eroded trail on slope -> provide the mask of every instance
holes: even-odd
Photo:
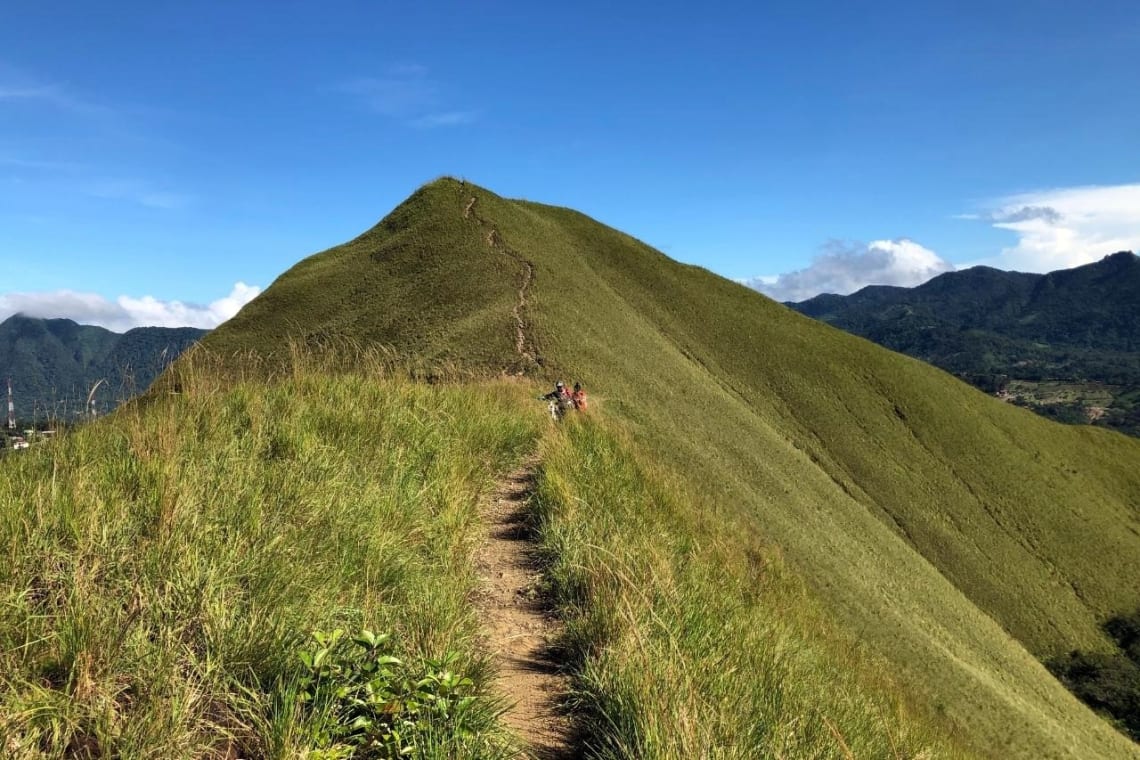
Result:
[[[512,310],[512,316],[516,330],[516,352],[531,363],[542,364],[533,340],[528,337],[528,326],[523,315],[528,305],[528,291],[534,279],[535,273],[534,264],[505,243],[494,225],[479,215],[475,209],[478,197],[472,196],[467,203],[463,212],[464,219],[473,219],[482,227],[487,230],[485,240],[488,246],[517,261],[522,267],[522,279],[518,292],[518,300]]]
[[[560,664],[552,653],[552,646],[561,630],[560,622],[549,612],[549,604],[541,592],[541,575],[536,556],[536,545],[527,521],[527,501],[532,493],[538,460],[531,459],[507,476],[484,502],[481,509],[486,535],[476,554],[476,565],[483,583],[478,603],[488,647],[495,659],[499,675],[497,686],[510,705],[503,719],[524,743],[529,757],[547,760],[566,760],[579,756],[570,743],[570,721],[558,707],[568,690],[568,677],[560,673]]]

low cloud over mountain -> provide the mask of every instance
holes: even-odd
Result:
[[[1125,185],[1077,187],[1030,192],[998,199],[987,212],[962,217],[985,221],[1000,229],[1012,232],[1017,236],[1016,244],[1002,249],[998,255],[981,259],[970,264],[984,264],[1002,269],[1039,273],[1078,266],[1100,260],[1104,255],[1123,250],[1140,251],[1140,183]]]
[[[206,305],[187,303],[178,300],[164,301],[148,295],[137,297],[123,295],[112,301],[98,294],[63,290],[47,292],[11,293],[0,295],[0,322],[17,313],[40,318],[68,318],[83,324],[97,325],[118,332],[144,326],[213,328],[232,317],[247,303],[261,292],[261,287],[237,282],[229,294]]]
[[[748,280],[746,284],[779,301],[800,301],[822,293],[849,294],[869,284],[914,286],[955,267],[912,239],[901,238],[896,240],[878,240],[865,245],[839,241],[828,243],[808,268],[772,277],[761,277]]]

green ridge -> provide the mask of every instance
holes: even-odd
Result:
[[[945,369],[987,392],[1005,391],[1009,399],[1052,418],[1073,423],[1089,423],[1140,436],[1140,351],[1140,257],[1128,252],[1119,252],[1087,265],[1042,275],[1002,271],[982,266],[943,274],[916,288],[870,286],[848,296],[826,294],[789,306],[803,313]]]
[[[472,185],[445,178],[424,187],[367,234],[297,265],[203,343],[218,352],[285,352],[287,337],[334,337],[387,344],[408,358],[454,362],[482,372],[518,371],[583,380],[604,415],[623,421],[638,448],[683,479],[696,495],[692,509],[774,543],[840,625],[891,662],[900,681],[956,723],[965,739],[993,757],[1132,757],[1140,752],[1063,690],[1037,660],[1074,649],[1110,650],[1098,622],[1140,607],[1140,442],[1100,430],[1058,426],[991,398],[938,370],[816,322],[700,268],[678,264],[638,241],[569,210],[503,199]],[[486,242],[491,226],[512,253],[533,263],[535,275],[522,316],[544,365],[532,365],[516,354],[513,316],[522,277],[520,261]],[[463,217],[472,196],[479,214]]]
[[[12,380],[17,416],[21,422],[68,420],[84,415],[86,398],[92,386],[101,379],[104,383],[96,398],[99,413],[145,390],[160,372],[206,333],[205,329],[141,327],[119,334],[98,326],[82,325],[68,319],[40,319],[17,314],[0,323],[0,380]]]

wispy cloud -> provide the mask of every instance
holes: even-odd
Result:
[[[428,68],[418,64],[401,64],[390,67],[381,77],[360,77],[340,84],[335,90],[352,97],[367,109],[379,115],[400,121],[411,127],[428,128],[456,126],[470,123],[478,118],[479,112],[472,110],[460,110],[448,108],[440,85],[431,77]]]
[[[361,78],[343,84],[339,89],[348,94],[356,97],[366,108],[380,115],[392,117],[410,117],[435,105],[438,101],[438,89],[421,74],[382,78]]]
[[[963,216],[989,223],[994,227],[1014,233],[1017,237],[1016,244],[973,263],[1031,272],[1044,272],[1077,266],[1099,260],[1108,254],[1123,250],[1140,251],[1140,184],[1059,188],[1012,195],[994,200],[980,213]]]
[[[800,301],[822,293],[850,294],[868,285],[891,285],[908,287],[920,284],[955,267],[931,250],[912,240],[902,238],[894,240],[881,240],[863,244],[840,241],[832,241],[826,245],[807,268],[783,274],[759,277],[744,281],[745,284],[779,301]]]
[[[54,198],[64,195],[80,195],[104,200],[121,201],[154,209],[169,210],[185,208],[194,202],[193,195],[172,190],[168,186],[143,179],[101,176],[99,170],[86,164],[18,157],[0,153],[0,171],[1,178],[17,183],[34,182],[48,189]]]
[[[0,82],[0,104],[43,106],[62,111],[89,116],[108,116],[113,113],[112,109],[82,97],[61,84],[35,84]]]
[[[191,196],[168,187],[165,183],[145,176],[148,172],[110,164],[124,142],[132,148],[151,138],[138,131],[139,109],[111,108],[61,83],[46,82],[27,73],[5,66],[0,61],[0,117],[7,111],[38,109],[35,123],[47,126],[56,147],[50,157],[43,154],[44,141],[35,127],[24,132],[4,130],[4,121],[0,118],[0,168],[4,180],[13,185],[39,186],[53,198],[78,195],[166,210],[183,208],[193,201]],[[95,151],[72,160],[61,159],[59,154],[75,145],[98,146]]]
[[[110,200],[124,200],[150,208],[168,210],[183,208],[192,203],[192,196],[171,191],[157,187],[146,181],[134,179],[102,179],[82,182],[78,187],[81,193],[92,197]]]
[[[471,123],[477,120],[480,112],[474,111],[450,111],[436,114],[432,114],[412,120],[410,124],[417,127],[426,128],[457,126]]]
[[[53,100],[57,98],[57,93],[55,89],[50,87],[19,87],[8,85],[0,85],[0,100],[14,101],[19,100]]]
[[[112,301],[98,294],[63,290],[43,292],[0,294],[0,321],[17,313],[43,318],[68,318],[84,324],[94,324],[119,332],[142,326],[180,327],[184,326],[211,329],[231,318],[246,304],[261,292],[261,288],[237,282],[228,295],[204,305],[183,302],[178,300],[164,301],[148,295],[137,297],[123,295]]]
[[[17,157],[12,155],[0,154],[0,167],[9,167],[17,169],[23,169],[43,171],[68,172],[74,172],[83,169],[82,165],[76,163],[46,160],[40,160]]]

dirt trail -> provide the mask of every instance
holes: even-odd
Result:
[[[528,326],[524,318],[524,312],[528,305],[527,293],[535,277],[535,268],[533,263],[506,244],[495,226],[480,216],[475,210],[477,196],[471,196],[463,211],[463,219],[474,219],[482,227],[488,230],[485,239],[488,246],[517,261],[523,268],[523,275],[518,294],[518,300],[512,310],[512,317],[515,323],[516,333],[516,352],[531,363],[542,364],[532,340],[528,339]]]
[[[499,675],[497,687],[511,705],[503,719],[516,733],[527,749],[526,756],[546,760],[567,760],[578,756],[570,744],[570,723],[557,706],[569,688],[567,677],[558,673],[558,664],[550,655],[551,644],[561,631],[561,625],[550,613],[540,591],[540,574],[535,557],[535,542],[526,522],[526,504],[533,487],[537,460],[531,459],[504,479],[496,490],[483,502],[482,515],[487,533],[476,554],[476,565],[483,583],[478,603],[488,647],[494,656]]]

